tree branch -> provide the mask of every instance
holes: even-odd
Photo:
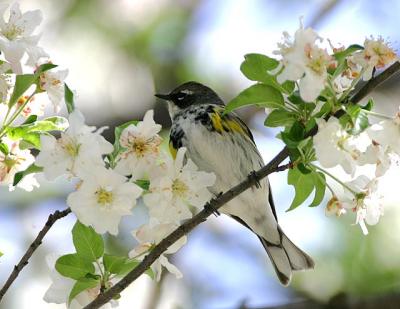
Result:
[[[47,221],[44,226],[38,234],[34,241],[31,244],[17,265],[15,265],[13,270],[4,285],[0,291],[0,302],[9,288],[18,276],[22,269],[28,264],[29,260],[38,247],[41,245],[43,239],[47,233],[56,221],[66,216],[71,212],[70,207],[62,211],[57,210],[52,214],[50,214]]]
[[[192,230],[198,225],[203,222],[213,213],[225,204],[246,190],[271,173],[285,170],[290,167],[290,164],[279,166],[289,155],[289,149],[285,147],[266,165],[258,171],[254,173],[253,177],[249,177],[245,180],[228,191],[213,199],[207,204],[203,210],[184,223],[165,238],[149,253],[137,267],[130,272],[111,288],[103,293],[100,293],[97,298],[87,305],[84,309],[93,309],[98,308],[110,301],[114,296],[119,294],[150,267],[154,261],[174,243]],[[358,91],[352,98],[352,103],[357,103],[380,84],[388,79],[400,70],[400,63],[396,62],[376,77],[373,78]],[[315,135],[317,131],[317,127],[315,130],[311,130],[310,135]]]

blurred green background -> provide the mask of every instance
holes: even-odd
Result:
[[[154,92],[167,92],[184,81],[195,80],[211,86],[227,101],[250,83],[241,74],[239,68],[245,53],[254,52],[271,54],[285,29],[292,34],[298,28],[299,16],[304,16],[304,25],[315,27],[322,37],[329,37],[334,44],[362,43],[367,35],[380,35],[389,39],[394,47],[398,46],[400,2],[395,0],[384,1],[316,0],[177,0],[22,0],[22,10],[41,9],[44,14],[42,45],[50,54],[54,63],[69,69],[68,83],[77,93],[77,104],[90,124],[110,127],[105,134],[112,140],[113,126],[132,119],[141,119],[147,109],[154,108],[156,121],[164,125],[166,138],[169,122],[166,106],[154,99]],[[249,307],[272,306],[307,299],[326,302],[339,293],[362,297],[400,292],[400,222],[397,168],[385,176],[382,187],[386,202],[385,215],[377,226],[371,227],[369,236],[363,236],[352,214],[338,219],[324,216],[324,206],[316,208],[301,207],[289,213],[285,212],[293,196],[293,189],[286,186],[286,173],[275,174],[270,177],[281,226],[296,243],[315,258],[316,270],[295,275],[293,283],[289,288],[281,288],[259,241],[244,228],[225,217],[212,218],[192,233],[186,246],[173,258],[185,276],[180,281],[166,274],[158,286],[144,275],[124,292],[120,301],[121,308],[238,308],[244,303]],[[0,260],[0,283],[6,278],[15,263],[41,228],[51,210],[66,208],[65,197],[73,188],[61,179],[55,183],[42,182],[41,188],[31,193],[18,190],[12,193],[2,187],[0,193],[0,250],[5,254]],[[64,254],[73,250],[70,232],[75,219],[72,215],[57,223],[7,295],[1,308],[63,308],[41,300],[50,282],[45,257],[50,252]],[[283,147],[274,137],[278,131],[263,127],[264,110],[245,109],[239,112],[254,132],[261,152],[266,162]],[[129,232],[145,221],[146,209],[141,205],[134,209],[134,215],[123,220],[119,238],[108,238],[109,251],[127,253],[135,243]],[[374,92],[378,111],[393,115],[399,104],[399,79],[394,78]]]

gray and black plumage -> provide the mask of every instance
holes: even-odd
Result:
[[[157,94],[156,96],[167,101],[172,124],[170,135],[170,148],[173,155],[181,147],[187,147],[186,155],[202,170],[215,173],[216,181],[210,190],[216,195],[227,190],[241,182],[253,171],[261,168],[264,163],[258,151],[251,132],[244,122],[234,112],[224,113],[224,103],[212,89],[197,82],[188,82],[176,88],[170,93],[165,95]],[[292,243],[279,227],[268,180],[266,177],[260,181],[260,186],[250,188],[219,209],[221,212],[228,215],[251,230],[257,235],[267,252],[271,260],[280,281],[284,285],[289,285],[293,270],[304,270],[314,267],[314,262],[309,256]]]

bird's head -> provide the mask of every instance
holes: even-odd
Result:
[[[215,104],[222,105],[224,104],[217,94],[210,88],[200,83],[191,81],[183,84],[174,89],[173,91],[168,94],[156,94],[155,96],[168,102],[170,116],[173,117],[176,113],[180,111],[194,105],[211,104]]]

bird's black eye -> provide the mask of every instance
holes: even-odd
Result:
[[[176,94],[176,100],[181,101],[185,99],[187,95],[186,93],[180,92]]]

